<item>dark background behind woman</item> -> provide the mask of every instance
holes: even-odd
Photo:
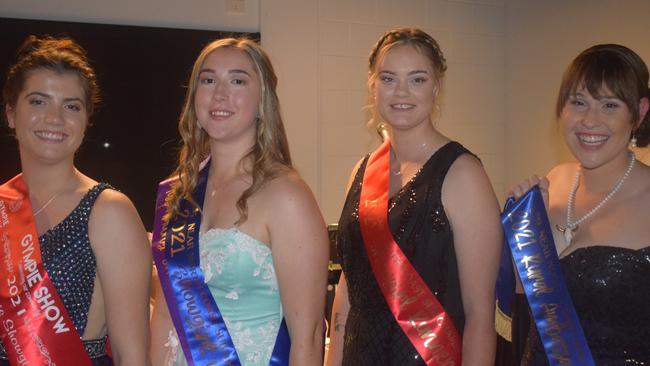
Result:
[[[102,101],[92,120],[93,126],[87,130],[85,140],[76,159],[77,166],[83,171],[101,181],[110,180],[111,184],[132,199],[147,229],[151,229],[156,184],[174,167],[178,142],[177,121],[185,91],[184,86],[194,57],[208,41],[234,33],[226,32],[95,24],[0,18],[0,69],[5,70],[14,60],[16,50],[28,35],[66,35],[74,39],[87,49],[97,72],[102,95]],[[5,181],[17,174],[20,170],[17,146],[10,131],[3,125],[0,135],[0,181]],[[258,33],[250,36],[255,39],[260,39]],[[4,76],[0,81],[0,89],[4,83]]]

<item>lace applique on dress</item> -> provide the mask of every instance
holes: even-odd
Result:
[[[176,335],[176,333],[171,329],[168,334],[168,341],[164,345],[165,348],[168,348],[167,354],[165,358],[166,360],[164,366],[173,366],[177,365],[180,342]]]
[[[270,248],[263,243],[235,228],[229,229],[212,229],[200,235],[200,267],[203,273],[205,282],[208,286],[221,312],[242,366],[267,366],[274,348],[279,328],[283,317],[278,284]],[[169,349],[166,366],[178,366],[187,364],[178,340],[172,331],[165,346]]]

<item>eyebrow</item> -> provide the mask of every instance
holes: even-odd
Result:
[[[241,69],[233,69],[228,71],[229,74],[244,74],[248,76],[251,76],[249,72],[245,70]],[[212,73],[216,73],[216,72],[214,69],[206,68],[200,70],[199,74],[201,74],[205,72]]]
[[[26,94],[25,98],[27,98],[31,96],[39,96],[45,98],[51,99],[51,95],[42,92],[36,91]],[[85,103],[84,100],[78,97],[73,97],[69,98],[63,98],[64,102],[77,101],[81,103]]]
[[[598,98],[592,96],[593,98],[598,100],[605,99],[613,99],[620,100],[620,98],[614,95],[602,95]],[[587,95],[587,94],[592,95],[589,93],[579,92],[577,91],[570,94],[569,95],[574,97],[576,96],[583,97]]]
[[[430,73],[426,70],[413,70],[408,73],[408,75],[423,74],[428,74]],[[392,71],[387,70],[383,70],[379,72],[381,73],[385,73],[393,75],[396,75],[396,73]]]

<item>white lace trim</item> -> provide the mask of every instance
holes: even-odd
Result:
[[[274,292],[278,290],[278,285],[274,267],[271,249],[264,243],[243,232],[236,228],[223,229],[221,228],[214,228],[200,234],[200,242],[205,243],[230,233],[233,235],[233,240],[226,240],[225,245],[221,245],[215,248],[203,246],[200,251],[200,266],[203,273],[205,282],[208,283],[216,275],[221,275],[223,271],[226,258],[230,255],[238,251],[250,254],[251,258],[255,266],[251,275],[271,282],[269,290]],[[234,289],[225,297],[234,300],[239,299],[239,289]],[[266,260],[270,257],[270,261]]]

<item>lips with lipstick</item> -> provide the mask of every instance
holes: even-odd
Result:
[[[411,109],[415,107],[415,105],[411,104],[401,103],[397,103],[399,104],[391,104],[391,108],[398,110],[407,110]]]
[[[597,146],[602,144],[608,140],[609,136],[605,135],[593,134],[588,134],[578,133],[576,135],[579,141],[583,144],[589,146]]]

